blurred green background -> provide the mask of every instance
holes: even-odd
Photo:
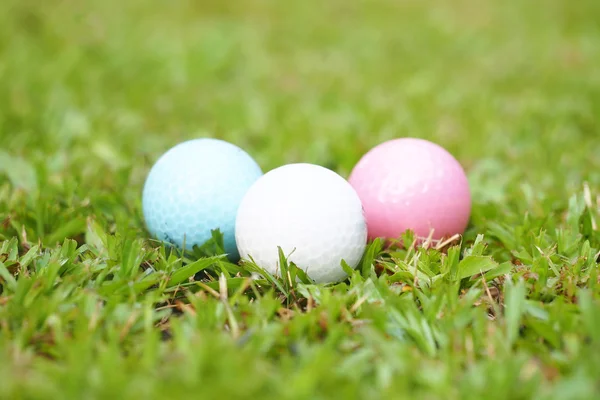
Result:
[[[503,184],[524,182],[539,190],[556,193],[574,191],[584,180],[600,183],[597,120],[600,110],[599,2],[595,1],[492,1],[458,0],[433,2],[388,0],[307,2],[245,1],[67,1],[5,0],[0,17],[0,130],[3,152],[43,165],[52,181],[76,181],[80,196],[101,189],[125,192],[131,202],[153,160],[173,144],[190,137],[213,136],[227,139],[249,150],[266,170],[288,162],[302,161],[320,163],[346,175],[364,151],[383,140],[404,136],[426,137],[448,147],[468,169],[480,201],[502,199]],[[114,178],[125,169],[133,172],[125,181]]]

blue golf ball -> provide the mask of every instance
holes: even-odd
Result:
[[[157,239],[189,250],[194,246],[204,244],[212,237],[211,231],[218,228],[223,235],[225,250],[231,259],[237,259],[239,255],[235,241],[235,223],[238,207],[243,197],[252,184],[263,174],[260,167],[247,153],[235,145],[221,140],[209,138],[202,138],[184,142],[170,149],[153,166],[147,178],[143,191],[143,212],[148,231]]]

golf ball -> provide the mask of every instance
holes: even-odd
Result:
[[[248,189],[262,174],[260,167],[249,155],[237,146],[221,140],[209,138],[203,138],[184,142],[172,148],[163,155],[152,168],[147,178],[143,191],[143,212],[147,227],[150,233],[159,240],[173,244],[180,248],[190,249],[197,245],[201,245],[211,238],[211,230],[219,229],[223,235],[225,251],[233,260],[239,257],[235,242],[235,220],[239,203]]]
[[[241,202],[236,221],[236,240],[242,258],[251,258],[261,267],[270,273],[279,276],[279,265],[278,246],[282,249],[288,260],[306,272],[311,279],[318,283],[327,283],[340,281],[347,276],[341,266],[342,259],[352,268],[356,267],[363,255],[367,240],[367,229],[360,199],[347,181],[333,171],[316,165],[300,163],[282,166],[265,174],[251,187]]]
[[[432,238],[438,240],[458,233],[462,234],[467,226],[471,210],[471,198],[468,181],[463,169],[457,160],[441,146],[425,140],[412,138],[404,138],[387,141],[377,146],[364,155],[352,171],[349,181],[358,194],[364,206],[369,232],[369,237],[398,238],[408,229],[414,231],[417,236],[428,237],[432,232]]]

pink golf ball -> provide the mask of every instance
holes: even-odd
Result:
[[[349,181],[358,194],[363,204],[370,240],[379,237],[390,239],[398,238],[407,230],[413,230],[418,237],[428,237],[431,233],[433,239],[437,240],[463,233],[467,226],[471,211],[471,196],[468,181],[463,169],[457,160],[441,146],[425,140],[412,138],[402,138],[388,141],[376,146],[363,156],[351,173]]]

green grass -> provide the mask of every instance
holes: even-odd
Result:
[[[0,18],[0,398],[255,398],[570,399],[592,399],[600,397],[599,197],[600,191],[600,3],[595,0],[504,1],[446,0],[435,2],[381,0],[283,1],[76,1],[4,0]],[[162,152],[181,140],[203,136],[221,137],[247,149],[265,170],[296,161],[319,163],[346,176],[363,153],[383,140],[404,136],[424,137],[446,146],[467,169],[474,196],[472,222],[461,243],[446,249],[411,248],[382,250],[378,242],[371,245],[363,263],[346,282],[331,286],[248,279],[252,266],[240,267],[218,257],[185,260],[148,239],[141,215],[141,188],[150,166]]]

